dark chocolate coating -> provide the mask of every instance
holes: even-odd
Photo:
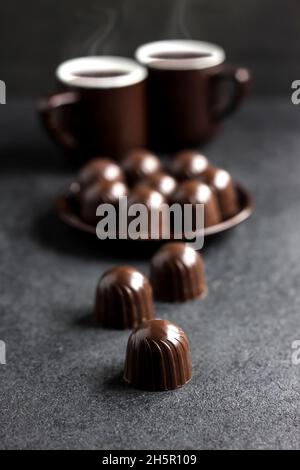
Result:
[[[79,172],[77,180],[80,186],[84,188],[96,181],[105,182],[113,182],[120,181],[124,182],[125,176],[123,171],[120,166],[110,159],[108,158],[95,158],[87,163]]]
[[[149,281],[144,275],[134,268],[129,266],[118,266],[106,272],[101,278],[97,286],[95,306],[95,312],[96,322],[103,327],[107,328],[118,329],[135,328],[141,325],[146,321],[154,318],[155,314],[153,300],[152,288]]]
[[[125,172],[128,183],[131,186],[136,184],[142,179],[149,176],[153,175],[161,170],[161,163],[159,159],[153,154],[151,152],[144,149],[135,149],[128,153],[122,165]]]
[[[233,180],[230,174],[225,170],[213,167],[209,167],[205,173],[204,178],[205,182],[213,188],[217,196],[222,216],[225,219],[232,217],[237,214],[239,210],[239,206],[236,188]]]
[[[98,206],[103,203],[110,203],[117,206],[120,196],[127,196],[128,192],[128,189],[125,183],[119,181],[115,182],[103,182],[95,181],[92,185],[87,187],[80,193],[79,200],[79,208],[80,214],[83,220],[88,223],[96,225],[100,219],[96,215],[96,211]]]
[[[171,166],[171,171],[174,177],[179,181],[183,181],[187,179],[192,179],[202,177],[209,165],[209,163],[206,157],[198,152],[193,150],[185,150],[178,153],[177,154]]]
[[[125,175],[121,167],[112,160],[108,158],[100,158],[95,158],[91,160],[85,165],[81,168],[79,172],[75,181],[71,185],[70,189],[72,194],[78,202],[80,198],[82,191],[97,181],[102,183],[105,182],[114,182],[118,181],[125,182]]]
[[[204,204],[204,222],[205,228],[220,223],[222,219],[219,204],[216,196],[212,189],[207,185],[197,180],[186,180],[178,185],[177,189],[176,189],[171,198],[173,203],[178,203],[182,205],[187,204]],[[193,220],[193,231],[197,228],[194,224]]]
[[[148,229],[146,232],[142,232],[142,238],[147,239],[151,238],[156,239],[161,238],[163,228],[162,224],[163,220],[160,213],[162,206],[166,201],[162,194],[146,186],[136,186],[130,194],[128,198],[128,207],[130,212],[130,207],[134,204],[142,204],[146,207],[147,211],[148,223],[147,221]],[[135,219],[135,216],[129,215],[128,219],[129,223]],[[154,210],[158,216],[152,219],[151,215],[153,215]]]
[[[175,190],[177,184],[175,179],[170,175],[163,173],[156,173],[143,179],[137,186],[146,186],[155,190],[162,194],[167,200]]]
[[[132,191],[129,196],[128,201],[128,205],[136,203],[140,203],[145,204],[148,208],[155,207],[159,208],[165,201],[164,196],[159,192],[147,186],[141,185],[137,185]]]
[[[156,319],[148,322],[144,325],[133,332],[129,338],[127,346],[124,375],[124,380],[131,385],[137,388],[152,391],[164,391],[178,388],[189,382],[192,376],[192,368],[190,351],[188,339],[183,330],[171,322],[164,320]]]
[[[207,290],[204,264],[201,255],[196,252],[193,248],[184,243],[178,242],[164,244],[154,256],[151,263],[151,275],[150,277],[155,297],[159,300],[170,302],[182,302],[199,297],[204,296]]]

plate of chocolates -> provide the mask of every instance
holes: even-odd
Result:
[[[102,204],[109,203],[116,206],[122,196],[127,196],[129,205],[139,203],[144,204],[148,209],[157,208],[164,203],[171,205],[176,203],[183,207],[186,204],[204,204],[204,226],[203,235],[207,236],[220,233],[235,227],[250,217],[253,211],[253,201],[250,193],[234,180],[230,173],[224,169],[213,166],[205,156],[194,150],[185,150],[178,153],[169,164],[163,165],[160,159],[148,150],[142,149],[137,149],[130,152],[120,164],[108,158],[95,158],[87,163],[80,171],[67,192],[59,196],[56,202],[57,212],[61,220],[70,226],[87,233],[96,234],[96,227],[100,217],[96,216],[97,207]],[[145,240],[153,240],[150,236],[141,238]],[[160,236],[154,239],[162,240]]]

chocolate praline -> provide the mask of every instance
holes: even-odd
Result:
[[[175,158],[171,166],[171,172],[175,178],[179,181],[183,181],[187,179],[201,178],[207,169],[209,165],[209,163],[206,157],[198,152],[193,150],[185,150],[176,154]]]
[[[154,190],[149,187],[145,186],[136,186],[131,192],[128,198],[128,204],[129,206],[133,204],[139,203],[143,204],[148,208],[158,208],[166,201],[163,195],[157,191]]]
[[[214,167],[209,167],[204,176],[204,181],[213,188],[217,196],[222,215],[224,219],[232,217],[238,213],[239,209],[239,205],[236,187],[232,177],[226,170]]]
[[[116,164],[113,160],[105,157],[100,157],[98,158],[94,158],[81,168],[74,182],[71,184],[70,189],[71,194],[78,203],[80,199],[82,192],[88,187],[92,185],[96,182],[102,183],[109,182],[107,183],[118,182],[125,182],[125,175],[123,171],[120,166]]]
[[[204,264],[201,255],[196,252],[193,248],[184,243],[178,242],[164,244],[153,257],[151,263],[151,274],[150,278],[155,297],[159,300],[170,302],[182,302],[204,296],[207,292]]]
[[[204,204],[204,225],[207,227],[220,223],[222,219],[219,204],[216,196],[212,189],[208,185],[196,180],[186,180],[178,185],[177,188],[173,194],[171,200],[172,203],[177,203],[183,206],[185,204]],[[192,222],[193,230],[199,228],[195,226],[196,218],[193,213],[193,218]]]
[[[148,151],[144,149],[135,149],[128,153],[125,159],[122,164],[122,166],[125,172],[128,183],[131,186],[135,184],[140,180],[146,177],[153,175],[161,170],[161,163],[157,156]]]
[[[89,186],[82,191],[79,198],[79,207],[80,215],[83,220],[89,224],[96,225],[99,220],[99,218],[96,214],[97,209],[100,204],[109,203],[115,206],[118,204],[120,197],[127,196],[128,192],[127,186],[122,182],[102,182],[96,181],[90,186]]]
[[[106,272],[101,278],[97,287],[95,305],[95,315],[96,321],[101,327],[116,329],[136,328],[146,321],[154,318],[155,314],[154,309],[152,289],[149,281],[144,275],[134,268],[129,266],[118,266]]]
[[[118,181],[125,182],[125,176],[123,171],[120,166],[116,164],[112,159],[99,157],[91,160],[85,165],[81,169],[79,172],[75,182],[71,186],[71,190],[74,195],[78,194],[87,187],[97,181],[102,182],[114,182]]]
[[[136,215],[134,215],[130,212],[135,208],[131,206],[138,204],[142,204],[146,210],[140,214],[138,210],[138,215],[146,226],[145,230],[141,230],[141,238],[148,239],[152,238],[157,239],[161,237],[163,228],[163,221],[160,213],[163,206],[162,206],[166,201],[162,194],[146,186],[136,186],[130,194],[128,198],[128,210],[130,227],[132,227],[131,222],[135,219]]]
[[[164,391],[176,389],[181,387],[191,380],[192,374],[192,367],[189,343],[187,336],[181,328],[171,322],[164,320],[156,319],[148,322],[144,325],[133,332],[129,338],[127,346],[124,373],[124,380],[129,384],[137,388],[152,391]]]
[[[160,192],[167,200],[175,190],[177,184],[176,180],[170,175],[163,173],[156,173],[152,175],[145,178],[138,183],[138,187],[142,186],[146,186]]]

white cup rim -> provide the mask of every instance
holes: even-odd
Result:
[[[68,60],[59,65],[56,71],[56,76],[59,81],[67,85],[85,88],[91,88],[95,89],[100,88],[118,88],[133,85],[142,81],[147,77],[148,73],[146,68],[131,59],[115,56],[87,56]],[[122,75],[107,77],[84,77],[75,74],[78,73],[104,71],[110,71],[115,70],[126,73]]]
[[[145,44],[141,46],[136,50],[135,55],[136,60],[140,63],[151,68],[164,69],[190,70],[197,69],[205,69],[219,65],[225,61],[225,51],[220,46],[207,42],[192,40],[164,40],[162,41],[157,41]],[[176,58],[172,59],[158,58],[154,58],[153,55],[162,52],[196,52],[203,53],[208,55],[204,57],[192,58]]]

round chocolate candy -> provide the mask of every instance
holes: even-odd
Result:
[[[175,158],[173,162],[171,167],[171,171],[174,177],[179,181],[183,181],[188,179],[201,178],[207,169],[209,165],[209,163],[206,157],[198,152],[193,150],[186,150],[178,153]]]
[[[151,188],[157,191],[163,195],[167,200],[175,190],[177,184],[175,179],[171,176],[167,174],[163,173],[156,173],[152,175],[145,178],[137,185],[138,187],[142,186],[146,186]]]
[[[95,158],[88,162],[79,172],[77,180],[79,184],[83,189],[95,181],[107,182],[124,181],[125,179],[124,173],[122,169],[115,162],[108,158]]]
[[[135,187],[128,197],[129,230],[131,230],[130,238],[156,239],[161,238],[163,229],[162,206],[166,201],[163,195],[147,186],[140,185]],[[132,212],[135,208],[133,206],[137,204],[144,206],[145,210],[141,212],[137,207],[134,215]],[[136,227],[138,229],[136,235],[131,231]],[[136,224],[134,221],[138,217],[141,222]]]
[[[187,337],[183,330],[171,322],[164,320],[157,319],[149,321],[139,328],[132,332],[128,340],[124,373],[124,380],[129,384],[137,388],[152,391],[164,391],[176,389],[184,385],[191,380],[192,374],[192,368],[189,344]]]
[[[207,227],[220,223],[222,219],[218,200],[214,192],[208,185],[196,180],[186,180],[178,185],[172,196],[172,203],[178,203],[183,206],[186,204],[204,204],[204,225]],[[192,215],[193,219],[191,223],[193,230],[199,229],[196,225],[196,208],[195,209],[195,213]]]
[[[95,306],[95,312],[96,322],[103,327],[107,328],[118,329],[135,328],[141,325],[146,321],[155,318],[152,289],[149,281],[144,275],[134,268],[129,266],[118,266],[106,272],[101,278],[97,286]]]
[[[79,209],[81,217],[84,221],[90,224],[96,225],[99,220],[99,218],[96,214],[97,209],[100,204],[109,203],[117,206],[120,197],[127,196],[128,192],[127,186],[122,182],[102,182],[96,181],[90,186],[89,186],[82,191],[79,198]]]
[[[225,170],[213,167],[209,167],[205,174],[204,178],[205,182],[213,188],[216,194],[218,199],[221,212],[224,219],[230,218],[237,214],[239,210],[239,206],[236,188],[233,180],[230,174]]]
[[[80,198],[82,191],[95,182],[114,182],[118,181],[125,182],[125,176],[123,170],[115,162],[108,158],[99,158],[101,157],[90,160],[86,165],[84,165],[81,169],[78,174],[76,180],[71,184],[70,189],[71,193],[75,198],[78,201]]]
[[[153,175],[161,170],[161,162],[155,155],[144,149],[135,149],[130,152],[124,160],[122,165],[126,175],[128,183],[131,186],[136,184],[142,179],[149,176]]]
[[[160,208],[161,204],[165,202],[165,198],[162,194],[155,190],[143,185],[137,185],[131,192],[128,199],[128,206],[135,203],[139,203],[143,204],[149,208],[156,208],[154,207]]]
[[[196,252],[193,248],[184,243],[178,242],[171,242],[162,246],[154,256],[151,263],[151,281],[155,296],[158,300],[170,302],[184,302],[199,297],[203,297],[207,292],[204,264],[201,255]]]

